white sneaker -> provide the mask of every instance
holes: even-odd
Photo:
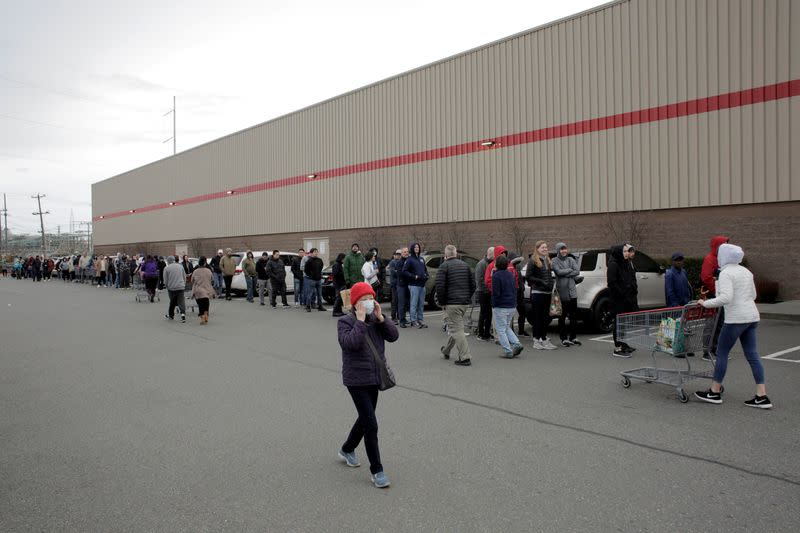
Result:
[[[540,340],[538,339],[534,339],[533,346],[534,349],[539,350],[543,350],[544,348]]]
[[[554,350],[558,348],[550,342],[549,338],[541,342],[542,349],[547,350]]]

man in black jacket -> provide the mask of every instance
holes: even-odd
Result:
[[[223,255],[223,250],[219,249],[216,255],[210,260],[209,265],[212,271],[213,281],[213,285],[217,293],[217,297],[222,296],[223,286],[223,278],[222,271],[220,266],[220,262]]]
[[[311,307],[316,302],[316,309],[319,311],[327,311],[322,305],[321,290],[321,281],[323,266],[323,261],[318,256],[318,252],[317,248],[312,248],[309,252],[310,256],[307,260],[304,269],[305,278],[304,282],[310,285],[306,288],[306,311],[311,313]]]
[[[464,330],[464,317],[467,308],[476,289],[476,282],[472,273],[465,262],[457,258],[457,251],[454,245],[446,245],[444,252],[445,261],[438,269],[435,281],[435,297],[438,304],[444,309],[445,319],[450,337],[447,344],[441,347],[441,352],[445,359],[449,359],[451,350],[455,346],[458,351],[458,358],[454,364],[461,366],[471,366],[471,354]]]
[[[301,263],[305,255],[305,251],[302,247],[298,252],[297,256],[293,257],[291,263],[291,269],[294,280],[294,293],[295,307],[299,307],[301,305],[305,305],[305,297],[304,276],[303,271],[301,268]]]
[[[264,294],[267,290],[267,284],[270,278],[267,270],[267,266],[269,262],[269,257],[267,252],[263,252],[262,255],[256,263],[257,283],[257,290],[260,300],[260,305],[265,306],[264,298]]]
[[[270,298],[271,308],[276,309],[276,300],[279,293],[281,295],[283,308],[289,308],[286,295],[286,286],[285,279],[286,275],[285,266],[280,257],[280,252],[277,250],[273,250],[271,259],[269,261],[266,268],[271,284]]]
[[[614,317],[613,330],[613,339],[615,347],[613,355],[619,357],[629,357],[635,349],[622,342],[618,341],[617,334],[617,322],[616,318],[619,313],[638,311],[638,287],[635,270],[632,261],[635,254],[635,247],[630,244],[611,246],[607,270],[607,282],[610,298],[610,311]]]

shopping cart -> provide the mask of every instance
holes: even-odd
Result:
[[[134,274],[132,281],[132,286],[135,292],[135,301],[140,303],[143,302],[149,302],[149,295],[146,289],[143,278],[138,274]],[[160,291],[156,288],[154,299],[154,301],[160,302],[160,297],[159,295]]]
[[[623,387],[629,388],[632,380],[663,384],[675,387],[681,402],[686,403],[689,398],[683,388],[688,381],[713,377],[713,361],[709,370],[707,362],[700,360],[698,364],[705,365],[703,369],[692,368],[692,357],[686,357],[689,353],[700,352],[709,346],[718,314],[715,309],[707,309],[695,303],[691,303],[683,307],[671,308],[620,314],[617,317],[617,337],[619,341],[635,347],[650,351],[653,363],[653,367],[642,367],[621,372]],[[667,358],[672,361],[672,368],[659,367],[659,360],[665,362]]]

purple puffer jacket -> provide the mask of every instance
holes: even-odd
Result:
[[[385,341],[394,342],[399,338],[399,333],[397,328],[390,319],[385,319],[383,323],[379,323],[371,316],[364,322],[359,321],[353,311],[345,316],[339,319],[337,326],[339,343],[342,349],[342,368],[343,382],[344,386],[363,386],[378,385],[380,381],[379,371],[372,352],[365,339],[365,335],[369,335],[381,358],[386,362],[385,351]]]
[[[159,275],[158,263],[152,259],[151,261],[147,261],[143,264],[141,268],[142,276],[148,278],[158,277]]]

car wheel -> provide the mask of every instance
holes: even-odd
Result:
[[[596,329],[602,332],[607,333],[612,332],[614,322],[611,310],[610,298],[606,295],[602,295],[597,299],[592,309],[593,321]]]
[[[440,308],[436,302],[435,298],[436,296],[436,291],[434,287],[428,295],[427,299],[427,303],[430,308],[435,309],[440,309]]]

